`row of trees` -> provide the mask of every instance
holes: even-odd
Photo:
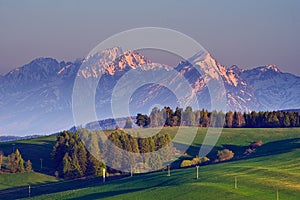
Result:
[[[267,112],[269,111],[261,112],[254,112],[248,113],[234,112],[230,111],[226,113],[213,111],[214,112],[209,112],[206,110],[201,110],[193,111],[191,107],[188,107],[184,110],[180,108],[176,108],[175,112],[169,107],[164,107],[162,110],[156,107],[152,109],[152,110],[149,116],[147,115],[138,114],[136,118],[136,124],[141,127],[149,127],[172,126],[189,126],[210,127],[208,126],[216,127],[239,128],[243,127],[252,128],[267,128],[290,127],[300,127],[300,116],[298,112],[285,112],[279,111]]]
[[[33,171],[32,168],[32,164],[30,160],[27,160],[26,163],[25,163],[19,150],[17,148],[16,151],[13,153],[7,156],[6,165],[6,170],[11,173],[18,173],[29,172]],[[2,151],[0,151],[0,171],[2,171],[2,169],[3,159],[4,155]]]

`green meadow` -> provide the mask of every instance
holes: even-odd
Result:
[[[295,200],[300,198],[300,129],[295,127],[290,129],[224,129],[216,145],[208,157],[214,158],[218,150],[227,148],[235,152],[235,157],[231,161],[206,165],[199,167],[199,179],[196,179],[196,167],[171,170],[171,176],[167,176],[167,171],[144,174],[136,174],[132,177],[128,176],[120,178],[109,177],[107,182],[103,184],[101,178],[85,179],[66,181],[54,179],[50,155],[56,136],[50,136],[14,142],[15,148],[19,148],[25,160],[30,159],[36,172],[19,174],[0,174],[0,191],[1,199],[11,199],[28,197],[28,184],[32,186],[30,195],[35,199],[157,199],[249,199],[266,200],[277,199],[277,193],[279,199]],[[198,153],[206,133],[207,129],[199,129],[193,143],[187,150],[188,155],[181,159],[194,158]],[[246,157],[241,156],[250,143],[258,140],[263,141],[264,145],[256,149],[255,153]],[[6,153],[12,151],[12,143],[0,143],[0,149]],[[167,131],[175,136],[177,128],[165,128],[161,131]],[[43,159],[43,169],[40,168],[40,159]],[[190,128],[184,128],[188,135]],[[140,129],[140,135],[145,130]],[[235,188],[235,179],[236,181],[237,188]]]

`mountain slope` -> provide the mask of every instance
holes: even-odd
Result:
[[[220,73],[226,90],[227,104],[229,110],[247,111],[256,110],[258,107],[258,103],[254,95],[254,89],[239,75],[238,71],[240,71],[239,67],[234,67],[227,69],[219,63],[213,58],[208,54],[202,60],[198,60],[198,57],[192,58],[191,62],[196,64],[192,66],[187,62],[183,62],[178,65],[176,69],[180,72],[185,75],[186,79],[190,81],[196,93],[200,94],[200,101],[207,103],[203,108],[209,108],[210,106],[210,97],[206,82],[207,82],[218,77],[216,74],[213,74],[212,68],[216,67]],[[202,74],[199,74],[195,68],[199,67]]]
[[[144,56],[134,51],[123,51],[119,46],[73,62],[60,62],[51,58],[39,58],[0,77],[0,134],[5,135],[13,133],[20,135],[39,133],[50,133],[73,126],[72,101],[73,84],[76,76],[86,79],[98,79],[101,75],[96,94],[96,113],[99,119],[112,118],[111,105],[111,99],[114,88],[123,75],[132,70],[139,72],[148,72],[157,70],[166,73],[174,69],[188,81],[192,88],[192,95],[196,95],[200,103],[199,108],[211,109],[210,99],[215,97],[210,96],[206,83],[220,77],[210,69],[217,68],[224,83],[226,93],[228,110],[236,110],[240,111],[294,109],[300,108],[300,78],[291,74],[283,73],[273,65],[260,67],[250,70],[242,70],[236,66],[226,68],[219,63],[208,53],[195,55],[187,61],[182,61],[174,68],[169,66],[151,62]],[[153,105],[170,106],[174,107],[179,105],[176,97],[170,89],[157,84],[146,84],[137,89],[132,95],[129,104],[130,115],[133,116],[138,112],[148,113]],[[173,77],[161,81],[167,85]],[[127,82],[123,86],[126,93]],[[86,66],[79,70],[81,65]],[[189,63],[195,63],[194,67]]]
[[[258,110],[277,110],[284,109],[299,108],[300,90],[300,78],[294,75],[286,73],[282,73],[275,65],[265,66],[256,68],[252,70],[247,70],[243,71],[240,75],[247,83],[251,84],[254,89],[254,94],[259,104]]]

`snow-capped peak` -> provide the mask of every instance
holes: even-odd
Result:
[[[259,67],[260,71],[265,72],[271,70],[275,72],[279,72],[277,73],[281,72],[279,68],[275,65],[269,65],[265,66]]]
[[[117,72],[125,71],[129,69],[134,69],[139,66],[143,66],[146,70],[146,68],[153,68],[153,63],[144,56],[133,50],[124,51],[119,47],[115,47],[113,48],[104,50],[91,56],[86,57],[83,62],[83,66],[79,73],[85,78],[92,77],[99,77],[100,74],[108,74],[113,75]]]
[[[113,116],[110,112],[111,102],[111,95],[114,87],[123,75],[130,70],[139,68],[145,70],[162,68],[168,70],[167,66],[157,63],[153,63],[137,52],[128,50],[124,51],[118,47],[114,47],[85,58],[84,60],[79,59],[74,62],[60,62],[50,58],[40,58],[14,70],[4,76],[0,76],[0,103],[2,111],[0,115],[0,127],[6,132],[22,133],[27,132],[50,132],[54,126],[60,129],[73,125],[72,104],[72,96],[74,80],[78,75],[87,78],[94,78],[103,75],[103,84],[99,84],[98,92],[95,98],[95,103],[99,111],[97,115],[105,118]],[[217,78],[222,78],[226,90],[228,110],[246,111],[257,110],[274,110],[296,108],[300,108],[300,77],[287,73],[283,73],[274,65],[261,66],[254,69],[242,70],[235,66],[226,68],[219,63],[209,54],[205,52],[200,52],[187,61],[183,61],[175,68],[190,84],[192,88],[192,95],[198,95],[200,108],[211,109],[211,97],[206,83]],[[142,112],[138,109],[144,106],[158,104],[171,105],[172,101],[170,93],[166,93],[164,87],[155,84],[142,89],[131,102],[133,112]],[[29,114],[33,118],[28,118]],[[212,70],[214,68],[219,70]]]
[[[239,74],[243,72],[244,70],[237,66],[238,65],[233,65],[227,69],[229,70],[227,71],[231,71]]]

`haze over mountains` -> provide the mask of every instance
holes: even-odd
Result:
[[[123,75],[130,70],[142,70],[146,71],[158,69],[168,71],[174,67],[152,62],[142,55],[134,51],[123,52],[121,48],[116,47],[75,62],[59,62],[52,58],[38,58],[23,66],[15,69],[0,78],[0,135],[12,134],[16,135],[41,134],[49,133],[68,128],[74,125],[72,111],[72,98],[73,86],[76,75],[86,79],[93,79],[101,76],[96,95],[96,108],[98,119],[112,118],[111,107],[111,95],[114,87]],[[181,61],[175,68],[191,85],[200,102],[201,108],[210,109],[210,95],[205,82],[216,78],[215,74],[210,73],[210,67],[217,67],[226,87],[227,104],[228,110],[247,111],[284,110],[300,108],[300,77],[287,73],[283,73],[274,65],[263,66],[249,70],[243,70],[236,66],[227,68],[218,63],[210,54],[205,53],[201,55],[195,55],[190,59],[197,65],[191,66],[189,61]],[[130,113],[134,115],[138,112],[148,113],[152,105],[157,104],[162,105],[177,106],[176,96],[169,90],[156,84],[141,86],[133,95],[129,106]],[[93,62],[92,66],[79,70],[83,62]],[[206,73],[202,76],[197,72],[196,66]],[[107,60],[114,60],[108,63]]]

